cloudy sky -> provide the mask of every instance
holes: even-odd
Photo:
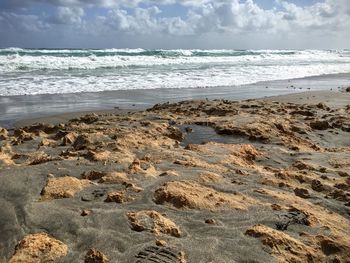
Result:
[[[165,0],[9,0],[0,0],[0,47],[38,47],[113,48],[230,48],[236,49],[289,48],[294,49],[309,48],[320,48],[327,49],[350,48],[350,0]]]

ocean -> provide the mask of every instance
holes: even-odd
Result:
[[[0,50],[0,96],[30,95],[41,94],[56,94],[118,90],[152,89],[175,88],[179,89],[203,87],[230,87],[234,88],[240,85],[249,84],[265,81],[281,80],[350,72],[350,50],[156,50],[134,49],[31,49],[7,48]]]

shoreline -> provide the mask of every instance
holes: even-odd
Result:
[[[167,262],[273,262],[281,261],[344,262],[350,257],[350,157],[350,92],[312,91],[302,93],[243,101],[215,100],[198,100],[158,104],[147,110],[121,114],[90,114],[61,125],[35,125],[13,130],[0,129],[0,205],[4,208],[0,218],[0,262],[15,262],[25,254],[27,262],[51,256],[62,262],[74,262],[79,259],[88,261],[90,254],[97,254],[107,262],[134,262],[146,256],[162,260],[167,254]],[[50,247],[42,255],[42,247]]]
[[[59,116],[66,114],[78,114],[81,112],[112,111],[116,108],[123,110],[139,110],[148,108],[158,103],[200,99],[218,99],[223,98],[233,100],[255,99],[273,96],[300,93],[301,91],[326,90],[331,90],[335,91],[350,85],[350,73],[345,74],[325,75],[320,76],[297,79],[263,82],[241,86],[206,88],[170,89],[128,90],[107,91],[92,93],[52,94],[21,96],[0,96],[0,126],[7,128],[16,127],[15,123],[33,119],[47,118]]]
[[[350,92],[332,91],[305,91],[301,92],[295,93],[254,99],[258,101],[264,101],[273,102],[271,101],[283,102],[299,104],[315,104],[323,102],[330,105],[335,108],[344,107],[349,104],[350,100]],[[56,125],[60,123],[65,123],[70,120],[75,118],[79,118],[84,116],[88,114],[95,114],[99,115],[110,114],[126,115],[133,112],[144,110],[145,109],[111,109],[113,110],[108,109],[104,110],[68,112],[56,115],[50,115],[42,117],[34,118],[30,118],[18,121],[14,123],[12,128],[19,128],[24,126],[28,126],[32,125],[36,123],[51,124]]]

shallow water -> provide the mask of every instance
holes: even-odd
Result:
[[[183,141],[181,143],[182,146],[185,146],[189,144],[200,144],[208,142],[214,142],[228,144],[237,144],[247,142],[247,141],[248,140],[241,136],[225,135],[221,135],[217,134],[215,130],[212,127],[206,126],[195,125],[191,124],[192,125],[183,125],[178,128],[185,133],[185,137]],[[189,132],[186,132],[186,128],[189,128],[193,131]]]

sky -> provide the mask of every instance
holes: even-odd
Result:
[[[350,49],[350,0],[164,0],[7,0],[0,0],[0,47],[53,48],[155,48],[171,49],[176,48],[193,49],[199,48],[207,49]]]

